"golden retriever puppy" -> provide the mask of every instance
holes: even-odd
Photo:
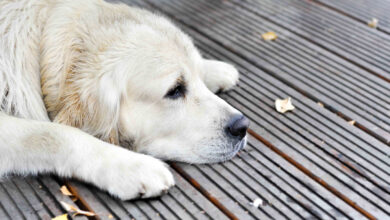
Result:
[[[67,177],[74,177],[93,184],[122,199],[145,198],[159,195],[174,184],[174,179],[167,166],[158,159],[198,163],[213,163],[231,159],[246,143],[246,131],[248,127],[248,119],[213,93],[219,90],[228,90],[237,83],[239,73],[231,64],[204,59],[194,46],[190,38],[165,18],[146,11],[121,4],[112,4],[99,0],[1,0],[0,5],[0,174],[13,173],[31,174],[48,172]]]

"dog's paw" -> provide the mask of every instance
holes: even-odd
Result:
[[[174,186],[174,178],[167,165],[161,161],[150,156],[129,152],[128,152],[130,156],[124,157],[121,154],[120,158],[110,158],[110,165],[106,169],[106,171],[102,177],[106,180],[105,187],[109,193],[123,200],[128,200],[138,198],[147,198],[159,196],[167,192],[170,187]]]
[[[213,93],[226,91],[229,90],[237,84],[239,77],[239,73],[237,69],[232,65],[221,61],[206,60],[205,63],[205,70],[204,81],[209,90],[213,92]]]

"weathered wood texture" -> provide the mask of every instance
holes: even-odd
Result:
[[[262,5],[253,3],[250,7],[240,1],[236,4],[228,1],[199,1],[191,2],[155,1],[153,4],[193,29],[216,41],[235,53],[243,57],[248,61],[315,101],[324,103],[330,110],[343,115],[348,119],[353,120],[386,143],[390,142],[390,120],[387,109],[390,90],[389,83],[382,79],[352,64],[341,57],[333,55],[329,48],[324,48],[323,43],[329,47],[339,48],[338,42],[339,38],[332,40],[333,35],[328,31],[330,24],[323,21],[319,18],[315,23],[323,22],[324,24],[314,27],[294,23],[292,17],[284,18],[288,6],[284,6],[283,10],[272,12]],[[279,37],[278,41],[274,43],[264,42],[259,35],[270,30],[277,32]],[[353,50],[368,50],[345,45],[351,41],[347,35],[341,44],[345,47],[349,47]],[[375,40],[379,47],[380,42],[386,42],[380,48],[390,43],[390,35],[381,41]],[[301,14],[307,15],[311,11],[302,9],[301,13],[296,12],[297,16]],[[292,22],[282,26],[277,23],[283,20]],[[327,42],[320,41],[319,36],[326,35]],[[375,52],[372,56],[376,53],[381,53],[377,49],[368,49]],[[280,7],[281,1],[277,1],[275,8]],[[361,25],[369,31],[373,31],[371,28]],[[336,49],[344,53],[347,49]],[[384,50],[383,54],[387,54],[390,50]],[[359,31],[350,35],[359,35]],[[368,43],[369,47],[373,47],[372,43]],[[248,11],[255,8],[255,12]],[[387,66],[390,62],[384,61]],[[264,14],[259,13],[264,9]],[[373,33],[371,37],[376,38]],[[296,31],[293,27],[301,31]],[[298,8],[290,6],[294,9]],[[371,67],[367,64],[367,68]]]
[[[0,182],[0,220],[11,219],[42,219],[47,220],[59,215],[66,214],[67,212],[60,204],[61,201],[78,208],[80,207],[72,201],[68,196],[64,196],[60,191],[61,185],[54,178],[48,177],[39,177],[41,178],[31,177],[26,178],[20,177],[10,176],[8,180]],[[70,219],[78,219],[82,220],[87,218],[83,216],[78,216],[72,217],[72,213],[68,213],[69,218]]]
[[[137,219],[193,219],[228,219],[224,214],[184,179],[174,171],[172,172],[175,174],[176,186],[169,191],[168,194],[158,199],[154,199],[123,202],[109,196],[94,187],[77,182],[72,182],[71,185],[76,188],[78,193],[101,219],[110,219],[111,216],[120,219],[132,218]]]
[[[317,0],[317,2],[323,4],[323,6],[328,7],[332,10],[334,10],[342,14],[358,21],[364,24],[368,24],[374,17],[379,21],[378,24],[377,29],[390,35],[390,12],[389,14],[390,3],[389,1],[377,0],[345,0],[341,1],[335,0]]]

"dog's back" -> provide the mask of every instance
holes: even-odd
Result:
[[[45,108],[41,95],[39,56],[40,56],[39,40],[44,22],[45,16],[48,6],[47,1],[26,0],[14,1],[6,1],[0,1],[0,105],[0,111],[21,117],[42,120],[48,120],[47,114]]]

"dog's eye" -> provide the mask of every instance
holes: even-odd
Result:
[[[185,92],[185,86],[181,84],[177,84],[179,85],[176,85],[173,89],[169,90],[167,94],[166,93],[165,98],[174,99],[176,99],[184,96]]]

